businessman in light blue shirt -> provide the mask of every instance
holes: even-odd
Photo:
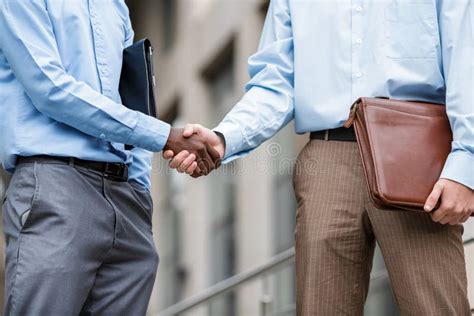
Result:
[[[358,315],[363,313],[375,240],[381,246],[395,296],[403,315],[470,315],[466,291],[467,286],[462,241],[462,225],[474,209],[474,5],[472,0],[393,0],[387,1],[365,0],[337,1],[315,0],[272,0],[270,6],[258,52],[249,59],[250,80],[243,98],[213,131],[198,125],[190,125],[186,128],[185,137],[196,133],[208,138],[226,162],[245,155],[271,137],[293,119],[297,133],[311,133],[311,140],[299,155],[294,178],[296,195],[298,202],[296,233],[297,315]],[[370,97],[380,96],[403,100],[416,100],[445,104],[453,132],[452,149],[439,180],[425,205],[426,215],[377,210],[369,203],[353,131],[341,129],[352,103],[361,96]],[[194,170],[193,159],[185,152],[166,151],[164,155],[178,171],[192,174]],[[441,207],[432,212],[439,199]]]
[[[128,109],[122,105],[118,90],[124,48],[132,44],[134,35],[124,0],[0,0],[0,162],[5,170],[13,174],[3,202],[3,225],[6,241],[6,292],[4,315],[145,315],[154,282],[158,261],[151,231],[152,204],[150,190],[151,151],[157,152],[165,148],[186,149],[208,165],[192,164],[194,168],[203,171],[217,162],[215,153],[200,136],[190,142],[182,136],[182,131],[156,119]],[[133,150],[126,150],[125,144],[134,146]]]

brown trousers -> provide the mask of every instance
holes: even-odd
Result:
[[[379,244],[388,272],[392,289],[402,315],[471,315],[467,295],[467,282],[462,237],[463,227],[437,224],[426,214],[375,209],[369,200],[361,162],[356,143],[314,140],[309,142],[298,157],[294,178],[294,183],[298,206],[296,218],[296,234],[297,316],[316,315],[362,315],[368,288],[375,243]]]

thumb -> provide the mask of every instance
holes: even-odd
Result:
[[[174,157],[174,152],[171,150],[167,150],[163,152],[163,158],[166,159],[170,159]]]
[[[427,212],[432,212],[436,205],[437,205],[440,198],[444,189],[444,184],[440,181],[438,181],[435,185],[431,193],[427,199],[425,203],[424,210]]]
[[[191,136],[194,134],[199,133],[200,129],[200,126],[197,124],[187,124],[184,129],[183,133],[183,137],[187,137],[186,138]]]

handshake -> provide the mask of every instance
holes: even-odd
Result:
[[[186,173],[195,178],[202,176],[207,175],[212,171],[218,168],[225,151],[225,143],[224,139],[213,131],[198,124],[189,124],[184,128],[171,128],[170,134],[167,142],[163,150],[163,158],[170,160],[170,168],[175,169],[181,173]]]

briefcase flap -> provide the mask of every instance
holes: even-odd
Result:
[[[424,204],[440,175],[446,160],[451,150],[452,134],[449,122],[444,105],[418,102],[392,100],[377,98],[361,98],[354,105],[352,111],[352,119],[355,123],[355,128],[368,183],[371,194],[379,206],[390,207],[396,207],[405,209],[422,210]]]

